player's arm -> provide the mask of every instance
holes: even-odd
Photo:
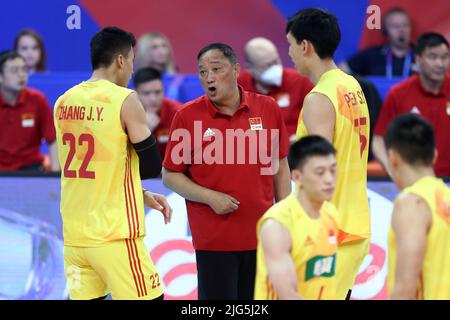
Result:
[[[393,299],[415,299],[419,277],[422,269],[428,231],[431,225],[431,213],[430,209],[424,200],[418,196],[413,194],[407,194],[401,196],[395,203],[392,218],[392,225],[395,236],[397,247],[397,251],[394,286],[390,298]]]
[[[58,157],[58,151],[57,144],[56,140],[49,144],[49,149],[48,147],[49,153],[50,163],[51,167],[51,171],[59,171],[61,170]]]
[[[387,151],[384,142],[384,134],[385,136],[389,124],[402,112],[399,108],[401,104],[402,98],[397,95],[395,91],[390,90],[387,94],[378,116],[377,120],[375,124],[372,143],[372,151],[375,157],[382,165],[388,173],[387,158],[388,160]]]
[[[277,202],[283,199],[289,195],[291,191],[291,185],[290,172],[287,157],[283,157],[285,158],[279,160],[279,168],[277,172],[274,176],[274,185],[275,201]]]
[[[294,264],[290,254],[291,246],[291,239],[286,229],[277,221],[269,219],[261,225],[261,240],[265,261],[267,268],[270,281],[274,288],[280,300],[285,300],[302,299],[298,294],[298,280]]]
[[[121,119],[122,125],[135,149],[139,159],[139,166],[141,179],[157,178],[160,175],[162,167],[162,163],[159,151],[157,146],[155,137],[151,133],[147,125],[146,116],[144,109],[136,93],[132,93],[124,100],[121,111]]]
[[[216,213],[221,215],[229,213],[236,210],[240,203],[238,200],[231,196],[224,193],[212,190],[199,185],[193,181],[183,173],[169,170],[164,168],[162,173],[163,183],[165,186],[179,194],[184,198],[188,200],[205,204],[210,206],[214,211]]]
[[[388,172],[387,159],[387,152],[385,146],[383,137],[378,135],[374,135],[373,137],[372,148],[373,153],[375,157],[382,165],[386,171],[387,172]]]
[[[336,114],[333,106],[330,100],[325,95],[314,92],[307,95],[304,100],[302,115],[303,117],[303,122],[309,135],[319,135],[327,139],[331,144],[333,141]]]

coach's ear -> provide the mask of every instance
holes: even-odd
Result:
[[[241,67],[240,63],[236,63],[234,66],[235,77],[237,78],[238,77],[240,73]]]

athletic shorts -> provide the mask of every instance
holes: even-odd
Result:
[[[163,294],[163,285],[155,267],[141,237],[136,239],[124,239],[110,242],[102,247],[80,247],[64,246],[64,267],[69,291],[70,299],[80,300],[100,298],[110,293],[113,299],[132,300],[149,300],[157,298]]]
[[[337,253],[336,270],[337,290],[336,299],[341,300],[345,299],[349,290],[352,290],[355,281],[360,267],[369,252],[370,246],[370,238],[347,243],[338,247]]]

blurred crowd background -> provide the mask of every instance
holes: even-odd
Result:
[[[286,19],[302,7],[321,7],[337,15],[343,38],[334,58],[343,70],[354,75],[362,86],[370,109],[372,139],[369,169],[369,175],[385,175],[384,167],[385,155],[381,137],[390,121],[403,112],[420,113],[432,123],[436,131],[439,156],[435,169],[439,176],[450,176],[450,123],[450,96],[448,44],[450,37],[450,8],[448,0],[434,0],[430,2],[406,0],[358,0],[350,1],[316,0],[289,1],[277,0],[216,1],[184,0],[153,1],[137,0],[122,1],[64,0],[18,1],[2,3],[3,15],[1,20],[0,57],[0,171],[28,171],[47,172],[60,170],[54,151],[54,135],[52,109],[57,97],[69,88],[90,77],[89,42],[93,34],[104,26],[116,25],[134,33],[138,41],[135,51],[135,74],[130,84],[138,93],[147,113],[148,125],[157,138],[163,156],[172,119],[177,110],[186,102],[203,94],[196,72],[196,56],[199,49],[210,42],[222,42],[233,46],[244,69],[238,83],[245,89],[274,97],[281,109],[289,134],[293,136],[304,97],[314,85],[294,70],[288,54],[288,46],[285,36]]]

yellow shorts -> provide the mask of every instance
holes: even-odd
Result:
[[[370,247],[370,239],[363,239],[338,246],[336,266],[336,274],[337,288],[336,299],[343,300],[347,297],[348,291],[352,289],[360,267],[369,251]]]
[[[128,239],[113,241],[104,246],[98,247],[78,247],[64,246],[64,265],[70,298],[75,300],[99,298],[111,293],[113,299],[130,299],[149,300],[159,297],[163,294],[163,285],[154,265],[141,237],[136,239]]]

